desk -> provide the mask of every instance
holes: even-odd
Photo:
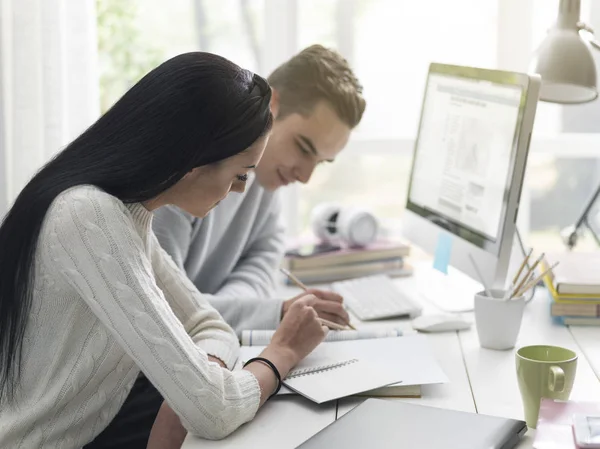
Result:
[[[475,326],[468,330],[456,332],[429,334],[428,338],[438,361],[450,380],[447,384],[422,386],[422,398],[396,399],[426,405],[520,419],[524,419],[522,406],[515,373],[514,350],[504,351],[487,350],[480,347]],[[223,441],[209,441],[188,437],[182,449],[219,448],[294,448],[314,434],[362,402],[364,398],[346,398],[324,406],[318,406],[300,397],[282,397],[269,401],[257,414],[255,420],[243,426]],[[577,352],[579,356],[577,374],[571,398],[577,400],[600,401],[600,327],[566,327],[553,323],[549,315],[547,292],[539,288],[534,300],[526,307],[517,347],[533,344],[549,344],[567,347]],[[376,323],[363,323],[360,327],[387,326],[410,328],[409,320],[389,320]],[[532,448],[534,431],[530,429],[518,449]],[[412,288],[413,279],[398,279],[398,286]],[[437,313],[436,308],[424,302],[424,313]],[[287,290],[285,295],[290,297],[298,291]]]

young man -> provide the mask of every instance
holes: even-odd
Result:
[[[168,206],[155,211],[154,230],[162,246],[172,257],[177,265],[184,270],[200,291],[211,295],[212,304],[238,333],[246,329],[275,329],[295,298],[286,301],[272,299],[274,284],[284,251],[284,230],[280,222],[281,204],[276,191],[279,187],[295,182],[307,183],[318,163],[332,162],[348,141],[351,131],[360,121],[365,108],[362,87],[344,59],[337,52],[313,44],[276,69],[268,79],[273,91],[271,108],[276,120],[262,159],[252,176],[248,179],[245,192],[227,197],[204,219],[195,218],[175,207]],[[321,317],[339,323],[347,323],[348,317],[342,305],[342,297],[331,292],[311,290],[320,299],[315,307]]]

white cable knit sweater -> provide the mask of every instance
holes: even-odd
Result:
[[[79,186],[63,192],[54,202],[47,213],[36,252],[34,296],[23,348],[21,386],[15,402],[0,405],[0,448],[22,449],[45,448],[79,448],[93,440],[111,421],[122,405],[140,370],[149,378],[177,414],[189,432],[207,438],[222,438],[253,417],[259,406],[260,388],[255,377],[247,371],[230,372],[207,360],[207,353],[216,356],[232,368],[237,358],[239,347],[234,333],[160,247],[151,229],[152,214],[140,204],[124,204],[116,198],[92,186]]]

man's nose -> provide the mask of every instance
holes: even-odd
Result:
[[[304,184],[308,183],[311,177],[315,167],[315,164],[305,164],[302,166],[296,167],[294,171],[294,176],[296,180]]]

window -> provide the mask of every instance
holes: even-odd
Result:
[[[583,210],[585,204],[600,183],[600,159],[587,157],[579,158],[570,158],[539,154],[532,154],[528,161],[528,170],[526,178],[526,183],[529,199],[529,243],[537,248],[559,249],[563,247],[563,241],[561,237],[561,231],[569,226],[573,225]],[[589,236],[578,242],[578,249],[594,249],[595,243]],[[560,208],[555,207],[560,204]]]
[[[160,0],[98,0],[103,106],[109,105],[148,70],[162,60],[185,51],[202,50],[218,53],[245,67],[267,76],[270,70],[302,48],[314,43],[320,43],[337,49],[350,61],[363,85],[368,103],[364,118],[354,134],[348,147],[332,165],[318,167],[309,185],[287,188],[286,214],[293,232],[307,232],[310,210],[321,201],[337,201],[344,204],[367,205],[379,216],[395,225],[401,217],[405,200],[414,139],[428,64],[434,61],[494,68],[525,70],[530,56],[556,18],[559,0],[423,0],[416,2],[379,0],[170,0],[168,9]],[[588,149],[600,145],[600,101],[587,105],[565,107],[539,103],[519,218],[520,228],[529,243],[541,248],[562,248],[560,230],[574,221],[600,180],[600,152],[597,156]],[[582,20],[600,30],[600,11],[591,0],[582,0]],[[561,210],[553,208],[560,200]]]
[[[103,112],[143,75],[163,61],[178,54],[193,51],[206,51],[219,54],[250,70],[261,71],[261,50],[264,40],[264,3],[260,0],[170,0],[167,7],[162,0],[97,0],[100,67],[102,106]]]
[[[347,150],[339,155],[334,164],[321,165],[317,168],[310,183],[300,188],[299,220],[304,226],[303,230],[307,229],[311,210],[319,202],[334,201],[344,205],[362,205],[366,206],[379,217],[385,220],[397,221],[401,216],[406,199],[411,158],[411,153],[404,151],[385,151],[381,152],[371,151],[367,148]]]

